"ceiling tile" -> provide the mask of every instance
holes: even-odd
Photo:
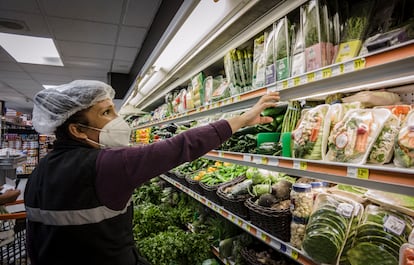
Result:
[[[0,79],[6,81],[8,84],[8,81],[13,80],[20,80],[18,79],[26,80],[30,80],[31,78],[27,73],[23,72],[4,71],[0,71]]]
[[[119,0],[87,0],[89,1],[81,0],[60,1],[52,0],[41,0],[47,15],[52,16],[67,18],[73,18],[82,19],[90,21],[94,21],[118,24],[121,19],[123,3],[125,1]]]
[[[90,58],[74,57],[66,56],[65,55],[64,60],[65,67],[72,68],[77,68],[98,69],[102,69],[108,71],[110,70],[112,60],[110,59],[105,60],[103,59],[94,59]]]
[[[59,40],[76,41],[93,43],[100,44],[107,44],[111,45],[115,44],[117,35],[118,27],[115,25],[101,23],[91,22],[70,19],[50,18],[48,20],[53,32],[55,37]]]
[[[117,47],[115,53],[115,60],[133,61],[135,58],[137,54],[137,50],[136,48],[122,47]]]
[[[19,66],[19,64],[14,62],[2,62],[0,59],[0,71],[8,71],[21,72],[22,70]]]
[[[124,19],[123,24],[131,26],[144,27],[149,27],[153,20],[161,2],[161,0],[129,0],[128,3],[126,14]]]
[[[16,62],[14,58],[10,56],[10,54],[5,51],[1,46],[0,49],[0,61],[3,62]]]
[[[70,75],[65,67],[55,66],[40,65],[30,64],[20,64],[23,70],[31,74],[32,73],[40,73],[52,75]]]
[[[14,30],[3,28],[0,30],[3,32],[9,33],[26,35],[44,37],[51,37],[50,33],[43,17],[39,15],[20,12],[6,11],[0,11],[0,17],[2,18],[11,19],[24,22],[24,25],[27,26],[27,29],[19,30]]]
[[[56,75],[45,74],[39,73],[35,73],[31,74],[31,76],[42,85],[61,84],[67,83],[73,80],[74,79],[70,76]]]
[[[134,27],[130,27],[122,26],[120,32],[118,41],[118,45],[122,46],[133,47],[137,48],[142,46],[142,44],[145,38],[147,33],[146,29]]]
[[[36,13],[40,13],[40,11],[36,0],[1,0],[0,3],[0,9],[8,10],[12,10],[28,12]]]
[[[112,65],[112,72],[119,73],[129,73],[129,71],[133,63],[132,61],[127,61],[115,60]]]
[[[112,59],[114,50],[113,46],[105,45],[95,44],[76,42],[62,41],[58,41],[58,45],[61,51],[64,58],[63,59],[67,56],[72,57],[80,57],[98,59]],[[63,60],[64,65],[66,60]]]

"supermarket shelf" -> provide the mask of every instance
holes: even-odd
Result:
[[[212,251],[215,256],[224,264],[227,265],[233,265],[236,264],[232,261],[225,258],[221,258],[220,256],[219,249],[213,246],[212,247]]]
[[[261,96],[270,91],[279,91],[283,105],[286,100],[319,97],[338,92],[352,92],[364,90],[398,86],[414,83],[414,40],[394,47],[383,50],[379,52],[362,57],[358,57],[345,62],[331,65],[317,70],[276,82],[265,87],[254,90],[208,105],[204,106],[182,113],[174,115],[164,120],[145,124],[137,126],[136,129],[144,128],[174,122],[179,122],[186,121],[219,113],[224,113],[251,107],[257,100]]]
[[[312,261],[312,260],[299,250],[282,241],[259,228],[255,226],[249,222],[244,220],[220,206],[214,203],[202,196],[172,179],[164,175],[159,176],[167,181],[182,191],[186,193],[208,207],[240,227],[252,235],[261,240],[278,251],[288,256],[302,264],[307,265],[315,265],[318,264]]]
[[[219,113],[226,113],[251,107],[256,101],[259,96],[263,95],[267,91],[264,89],[259,89],[235,96],[213,103],[209,105],[203,106],[178,114],[171,116],[164,120],[141,125],[134,127],[134,129],[138,129],[161,125],[172,122],[177,123],[185,121],[194,120],[203,117]],[[280,104],[287,104],[287,102],[280,102]]]
[[[209,159],[218,160],[262,168],[282,172],[296,176],[308,177],[325,180],[331,182],[341,183],[403,194],[410,195],[414,194],[414,169],[400,168],[389,165],[382,166],[370,165],[362,165],[334,162],[329,162],[313,160],[297,159],[282,157],[220,151],[212,151],[204,156]]]

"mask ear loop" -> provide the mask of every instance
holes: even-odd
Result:
[[[100,132],[104,131],[103,130],[98,128],[93,127],[79,123],[78,124],[79,126],[90,129],[96,130]],[[105,145],[88,138],[84,139],[89,142],[97,145],[102,148],[106,147]]]

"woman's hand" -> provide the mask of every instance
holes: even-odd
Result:
[[[271,107],[275,107],[280,98],[279,96],[279,92],[271,92],[261,97],[257,103],[250,109],[241,115],[236,117],[229,118],[228,121],[232,129],[233,134],[234,133],[241,128],[247,126],[259,124],[270,123],[273,119],[270,117],[264,117],[260,116],[261,112],[265,109]]]

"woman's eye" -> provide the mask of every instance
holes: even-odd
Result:
[[[109,115],[110,111],[111,110],[107,110],[102,114],[105,115]]]

